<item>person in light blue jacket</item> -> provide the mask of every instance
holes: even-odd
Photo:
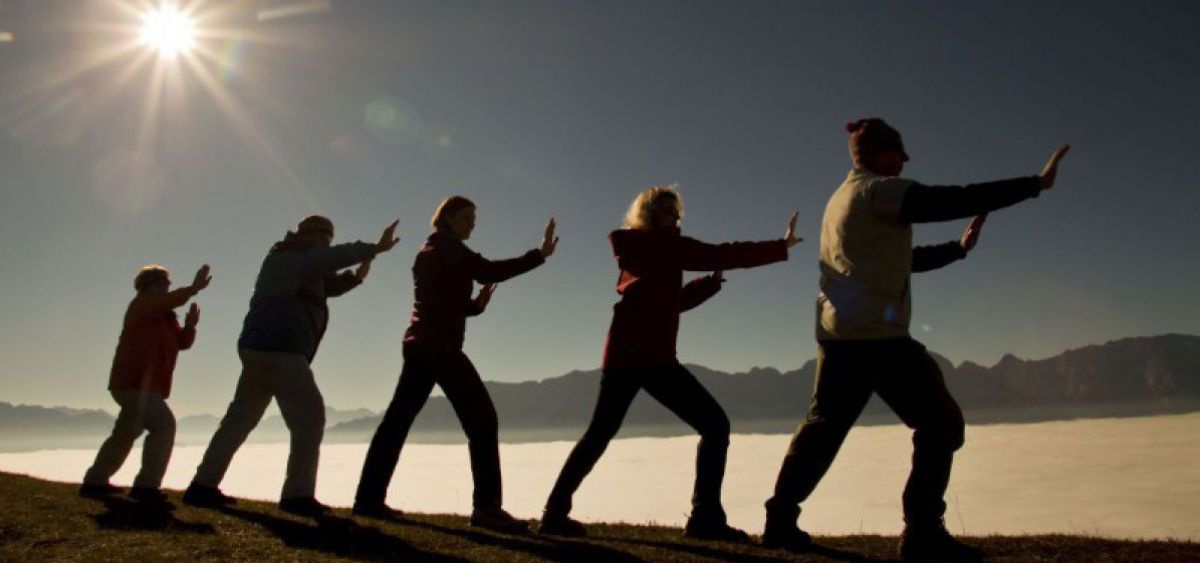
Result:
[[[276,399],[291,436],[291,446],[279,506],[283,511],[304,515],[318,515],[329,509],[314,498],[320,445],[325,424],[324,403],[310,366],[328,324],[327,298],[342,295],[361,284],[367,275],[375,255],[392,249],[399,239],[394,236],[396,221],[386,228],[377,243],[355,242],[333,245],[333,224],[328,218],[314,215],[303,219],[295,230],[273,246],[261,266],[237,345],[243,368],[235,394],[182,500],[192,506],[216,506],[232,504],[234,498],[224,495],[218,487],[235,453],[260,420],[272,398]],[[357,264],[357,270],[338,272]]]

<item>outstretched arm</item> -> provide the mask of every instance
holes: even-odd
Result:
[[[710,275],[697,278],[690,281],[683,286],[680,305],[680,312],[684,312],[694,308],[700,305],[718,293],[724,280],[722,272],[719,270]]]
[[[519,257],[500,260],[490,260],[477,253],[468,250],[465,259],[465,263],[469,276],[477,282],[485,285],[499,283],[527,272],[543,264],[545,260],[539,249],[532,249]]]
[[[352,272],[347,270],[340,273],[332,274],[325,276],[324,280],[325,288],[325,295],[328,297],[336,297],[346,293],[362,284],[363,280],[356,272]],[[370,262],[364,262],[365,265]]]
[[[491,298],[497,287],[495,283],[486,285],[481,288],[477,297],[468,303],[467,316],[476,316],[482,314],[485,310]]]
[[[334,273],[341,269],[372,260],[376,255],[390,251],[399,242],[399,238],[395,236],[395,231],[398,225],[398,219],[384,229],[377,243],[354,242],[330,246],[326,248],[320,248],[304,253],[300,267],[307,274],[313,276],[323,276]]]
[[[136,300],[133,305],[132,318],[140,318],[164,314],[187,303],[193,297],[208,286],[212,279],[209,266],[205,263],[196,273],[191,285],[179,288],[160,295],[145,295]]]
[[[952,241],[941,244],[917,247],[913,248],[911,267],[913,273],[925,272],[941,268],[949,264],[966,257],[966,252],[957,241]]]
[[[200,311],[197,305],[193,303],[186,314],[184,326],[177,332],[177,341],[180,350],[188,350],[194,343],[196,335],[196,326],[198,323],[200,315]]]
[[[681,265],[683,269],[695,271],[712,271],[741,268],[749,268],[786,260],[789,248],[803,240],[795,235],[795,226],[799,212],[793,212],[783,239],[755,242],[739,242],[715,244],[705,243],[689,237],[680,237]]]
[[[903,198],[899,215],[901,221],[911,223],[940,222],[969,217],[1004,208],[1029,198],[1037,197],[1042,189],[1036,176],[961,186],[932,186],[915,183],[909,186]]]
[[[555,220],[551,217],[545,229],[542,243],[539,248],[530,250],[520,257],[503,260],[492,261],[475,252],[465,250],[464,262],[470,277],[479,283],[486,285],[497,284],[527,272],[543,264],[554,252],[559,239],[555,234],[556,226]]]
[[[913,183],[904,194],[899,213],[899,219],[904,222],[915,223],[945,221],[979,215],[1007,207],[1024,200],[1038,196],[1040,192],[1052,188],[1055,182],[1059,163],[1069,150],[1069,145],[1064,145],[1054,152],[1040,174],[1036,176],[961,186],[930,186]]]
[[[987,216],[983,214],[975,217],[963,233],[960,240],[948,242],[938,245],[915,247],[913,251],[911,267],[911,272],[924,272],[940,268],[965,257],[977,244],[982,228]]]

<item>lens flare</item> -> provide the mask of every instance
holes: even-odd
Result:
[[[188,51],[195,45],[195,23],[184,13],[172,6],[164,6],[143,16],[139,39],[141,43],[157,50],[162,56],[169,57]]]

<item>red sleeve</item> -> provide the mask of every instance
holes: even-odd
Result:
[[[196,333],[195,328],[184,328],[180,326],[178,319],[172,314],[172,322],[177,339],[179,350],[187,350],[192,346],[195,340]]]
[[[787,245],[782,239],[757,242],[739,242],[716,244],[709,244],[687,237],[681,237],[681,265],[684,270],[701,271],[710,271],[757,267],[787,259]]]
[[[704,276],[692,280],[683,286],[682,290],[680,306],[680,312],[687,311],[700,305],[720,291],[722,283],[712,276]]]
[[[477,253],[467,250],[464,260],[470,277],[480,284],[499,283],[527,272],[539,266],[544,263],[544,259],[539,249],[533,249],[519,257],[500,260],[489,260]]]
[[[160,295],[149,296],[145,295],[136,297],[131,304],[127,318],[134,323],[143,318],[151,318],[157,315],[164,314],[187,303],[187,302],[199,292],[189,286],[185,286]]]
[[[191,329],[181,328],[178,333],[179,350],[188,350],[194,343],[196,334],[196,330],[193,328]]]

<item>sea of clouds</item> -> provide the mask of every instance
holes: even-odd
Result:
[[[948,496],[947,524],[952,531],[971,535],[1054,533],[1084,534],[1126,538],[1200,538],[1200,413],[1182,415],[969,426],[966,446],[957,456]],[[576,497],[574,516],[585,521],[616,521],[680,525],[686,520],[694,471],[696,437],[615,439]],[[911,432],[902,426],[855,427],[827,476],[804,508],[800,524],[817,534],[896,533],[902,528],[899,496],[908,473]],[[469,513],[472,486],[466,445],[410,445],[405,448],[390,490],[388,504],[407,511]],[[763,502],[769,496],[789,435],[738,434],[732,437],[723,497],[731,523],[754,533],[762,532]],[[501,445],[506,508],[520,517],[538,518],[546,496],[572,444],[568,441]],[[287,455],[287,444],[248,444],[238,453],[221,488],[231,495],[266,500],[277,499]],[[350,506],[367,444],[332,444],[323,446],[317,497],[333,505]],[[95,450],[52,450],[0,455],[0,470],[77,483],[93,459]],[[176,447],[164,487],[182,489],[187,485],[203,451],[202,446]],[[113,482],[128,485],[136,471],[141,450],[135,449]]]

